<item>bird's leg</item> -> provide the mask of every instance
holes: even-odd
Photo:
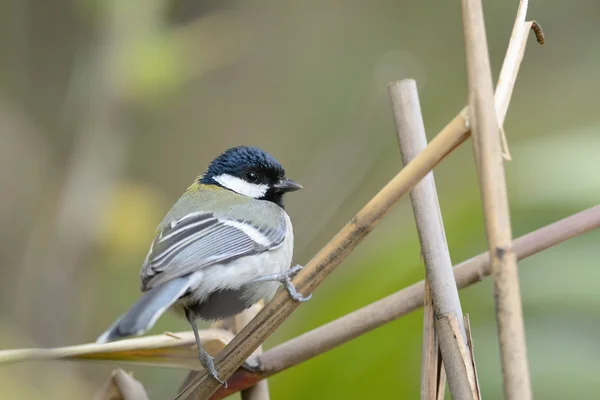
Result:
[[[303,302],[309,301],[313,294],[305,296],[297,292],[290,278],[294,276],[304,267],[300,265],[297,265],[285,271],[280,273],[265,275],[256,278],[251,281],[251,283],[270,281],[276,281],[281,283],[289,293],[290,297],[296,301]]]
[[[208,371],[211,376],[218,381],[227,389],[227,382],[220,379],[219,375],[214,366],[213,357],[208,354],[203,348],[199,336],[198,329],[196,323],[196,319],[193,313],[186,308],[185,313],[186,318],[192,327],[198,349],[199,359],[204,368]]]

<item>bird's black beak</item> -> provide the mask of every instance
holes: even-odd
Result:
[[[279,192],[285,193],[286,192],[291,192],[299,190],[303,188],[301,185],[288,178],[281,178],[273,187]]]

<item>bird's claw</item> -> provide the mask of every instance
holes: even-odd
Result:
[[[305,302],[310,300],[312,296],[312,294],[305,296],[301,293],[297,292],[289,276],[286,276],[281,282],[285,287],[289,294],[292,299],[299,302]]]
[[[218,374],[214,365],[213,357],[208,355],[209,356],[203,359],[201,356],[200,360],[207,370],[210,376],[212,377],[224,386],[224,388],[227,388],[228,386],[227,382],[221,379]]]
[[[296,292],[297,293],[293,294],[289,293],[293,300],[300,302],[305,302],[309,301],[312,297],[312,293],[307,296],[303,296],[302,294]]]
[[[257,282],[273,281],[277,281],[281,283],[285,288],[288,292],[291,298],[296,301],[301,302],[305,302],[311,299],[312,294],[305,296],[302,294],[297,292],[291,280],[292,277],[296,275],[299,271],[303,269],[303,266],[297,265],[284,272],[273,274],[261,276],[254,279],[250,282],[256,283]]]

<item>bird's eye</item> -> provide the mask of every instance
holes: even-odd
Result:
[[[247,182],[254,183],[258,180],[258,176],[256,172],[252,171],[249,171],[245,173],[245,179]]]

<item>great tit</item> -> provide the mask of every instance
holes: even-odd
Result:
[[[171,308],[189,321],[194,332],[201,363],[214,378],[224,384],[218,375],[211,356],[202,348],[195,320],[216,320],[236,315],[261,300],[270,301],[281,283],[295,301],[305,301],[309,299],[296,291],[290,278],[300,270],[301,266],[290,268],[293,254],[293,233],[291,221],[284,209],[283,198],[285,193],[300,190],[302,186],[287,178],[282,165],[269,154],[259,148],[242,146],[229,149],[212,161],[206,172],[193,183],[167,214],[157,229],[157,235],[151,245],[140,273],[142,296],[135,305],[97,339],[97,344],[145,333],[167,309]]]

